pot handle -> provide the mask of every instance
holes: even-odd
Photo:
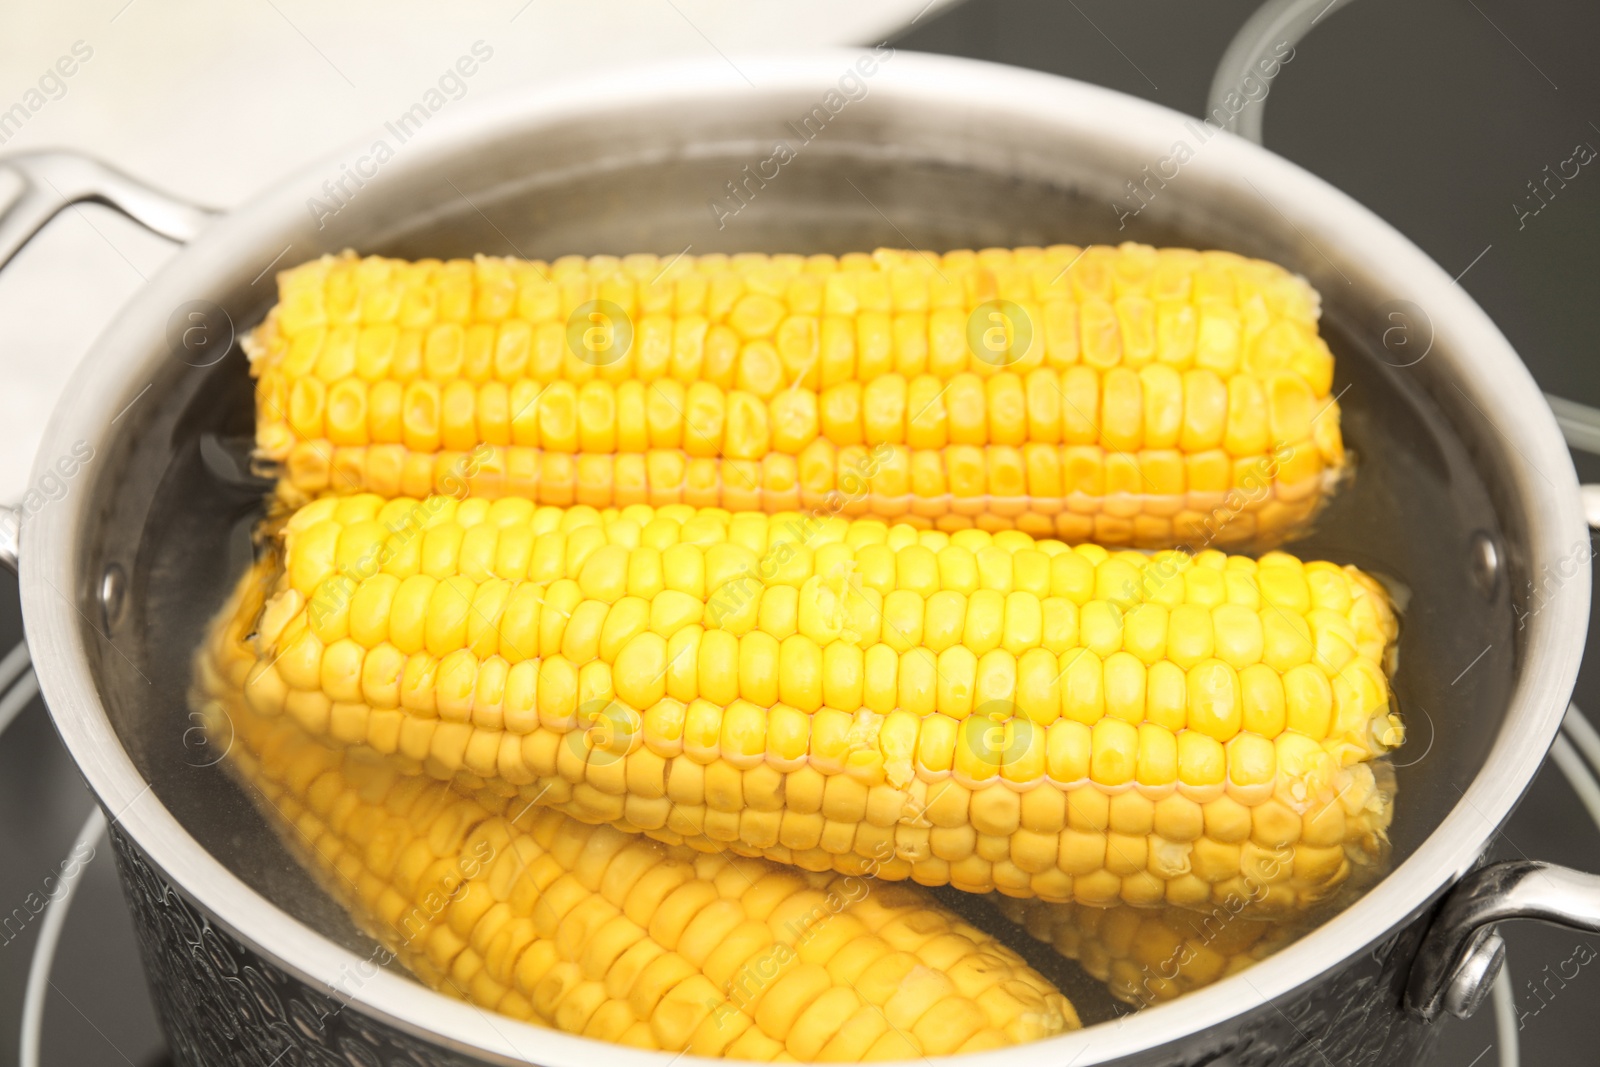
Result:
[[[0,168],[13,172],[22,182],[21,192],[0,212],[0,267],[4,267],[25,244],[60,211],[75,203],[96,202],[111,206],[161,236],[186,244],[200,233],[216,213],[153,188],[90,156],[68,151],[40,151],[0,157]]]
[[[64,209],[76,203],[93,202],[113,207],[153,232],[183,244],[197,237],[217,213],[156,189],[90,156],[70,151],[53,150],[23,153],[0,157],[0,170],[12,172],[20,181],[20,189],[8,202],[0,205],[0,268],[4,267],[39,230]],[[0,565],[14,572],[17,568],[21,514],[13,507],[0,507]]]
[[[1503,920],[1521,918],[1540,919],[1573,929],[1600,933],[1600,876],[1538,861],[1516,860],[1492,864],[1469,873],[1451,890],[1426,933],[1412,965],[1406,997],[1406,1007],[1430,1021],[1443,1010],[1462,1018],[1470,1016],[1486,997],[1504,958],[1505,944],[1493,927]]]
[[[1431,925],[1414,959],[1405,1000],[1408,1008],[1430,1021],[1443,1010],[1464,1019],[1472,1015],[1486,997],[1505,957],[1505,944],[1493,927],[1505,918],[1538,918],[1573,929],[1600,932],[1600,876],[1538,861],[1518,860],[1491,864],[1469,873],[1453,887]],[[1580,485],[1580,497],[1588,527],[1600,531],[1600,484]],[[1571,706],[1567,714],[1572,717],[1578,710]]]

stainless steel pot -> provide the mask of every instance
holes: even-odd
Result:
[[[1516,354],[1475,303],[1411,242],[1335,189],[1265,150],[1160,107],[1088,85],[983,63],[897,53],[860,66],[857,53],[829,52],[777,59],[746,58],[622,74],[449,112],[403,143],[357,143],[232,214],[214,219],[82,158],[49,154],[1,159],[29,184],[0,221],[0,263],[69,200],[103,200],[189,246],[134,299],[78,371],[38,453],[37,479],[77,446],[94,449],[61,498],[27,515],[20,532],[21,584],[28,639],[57,729],[113,821],[113,838],[167,1035],[184,1063],[605,1063],[665,1067],[673,1059],[529,1027],[432,993],[402,974],[370,966],[372,948],[285,854],[194,732],[184,704],[190,649],[245,559],[260,487],[238,477],[228,448],[251,434],[250,384],[231,329],[256,322],[273,300],[272,269],[346,247],[405,256],[754,249],[836,251],[884,244],[930,248],[1130,239],[1228,248],[1286,263],[1320,288],[1360,474],[1302,551],[1374,567],[1411,587],[1397,688],[1414,740],[1402,753],[1393,874],[1305,939],[1249,971],[1174,1003],[1090,1027],[1085,1032],[970,1060],[972,1064],[1410,1064],[1426,1052],[1440,1007],[1470,1011],[1495,963],[1492,923],[1515,914],[1600,929],[1600,879],[1534,865],[1474,868],[1539,767],[1563,715],[1585,641],[1590,573],[1577,481],[1557,427]],[[1146,206],[1130,217],[1127,182],[1140,182]]]

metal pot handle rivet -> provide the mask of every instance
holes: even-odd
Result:
[[[1472,577],[1485,598],[1492,602],[1499,587],[1501,568],[1501,554],[1493,536],[1485,530],[1477,530],[1470,539],[1470,552],[1469,563]]]
[[[1469,1016],[1485,998],[1503,959],[1505,949],[1493,927],[1503,920],[1521,918],[1539,919],[1573,929],[1600,933],[1600,876],[1538,861],[1516,860],[1489,865],[1469,873],[1450,891],[1424,938],[1413,963],[1406,998],[1407,1008],[1431,1021],[1444,1010],[1463,1018]]]
[[[127,584],[126,573],[120,564],[113,562],[108,564],[103,574],[99,595],[102,612],[102,618],[107,631],[114,631],[123,618],[127,600]]]
[[[0,168],[15,174],[22,184],[9,203],[0,206],[0,268],[4,268],[29,240],[62,210],[76,203],[93,202],[111,206],[158,235],[186,244],[200,234],[217,213],[154,188],[92,157],[68,151],[41,151],[0,157]],[[0,508],[0,566],[17,571],[21,516],[15,508]]]
[[[1457,1018],[1467,1019],[1473,1016],[1492,991],[1494,983],[1504,964],[1506,955],[1506,943],[1497,931],[1487,930],[1482,933],[1467,950],[1445,990],[1443,1001],[1443,1008]]]

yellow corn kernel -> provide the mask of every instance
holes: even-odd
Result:
[[[509,260],[411,264],[374,257],[326,257],[280,274],[280,301],[250,338],[261,458],[280,465],[292,501],[334,488],[423,495],[431,491],[520,496],[546,504],[687,503],[775,513],[818,504],[833,490],[852,497],[847,514],[913,515],[957,528],[980,514],[986,526],[1156,548],[1197,539],[1270,548],[1309,523],[1346,462],[1331,385],[1332,358],[1316,329],[1317,305],[1302,283],[1271,264],[1128,244],[1036,260],[1028,249],[949,254],[950,272],[927,270],[923,256],[887,250],[825,262],[795,275],[768,256],[681,256],[662,269],[653,257],[563,257],[559,267]],[[1017,362],[999,368],[972,354],[968,320],[994,298],[1015,306],[1036,340]],[[633,335],[620,359],[573,355],[574,315],[591,299],[608,306],[587,328]],[[1272,491],[1251,493],[1217,533],[1215,508],[1249,474]],[[841,448],[905,446],[893,460],[881,453],[865,471],[848,472]],[[650,263],[656,279],[618,267]]]
[[[1078,961],[1119,1000],[1142,1009],[1205,987],[1251,966],[1291,942],[1311,925],[1305,922],[1256,919],[1220,909],[1192,910],[1180,907],[1138,908],[1122,905],[1109,910],[1076,903],[1054,903],[997,896],[990,898],[1001,913],[1036,939],[1052,946],[1062,955]]]
[[[1078,1027],[1070,1002],[1017,955],[910,886],[865,894],[854,876],[813,876],[769,862],[657,843],[490,791],[462,794],[443,784],[400,775],[391,765],[321,746],[290,719],[268,719],[240,709],[229,765],[247,783],[283,839],[353,913],[430,987],[527,1021],[661,1051],[815,1059],[865,1040],[879,1042],[889,1026],[850,1036],[841,1029],[862,1011],[903,1023],[900,1049],[916,1057],[954,1051],[961,1045],[1003,1046]],[[941,974],[916,965],[931,932],[936,935]],[[211,701],[237,697],[218,687]],[[987,991],[1009,990],[1000,1002]],[[305,845],[315,826],[316,848]]]
[[[1209,550],[1192,557],[1068,546],[1010,530],[922,530],[908,524],[662,506],[539,508],[519,499],[394,501],[359,495],[311,503],[282,522],[202,652],[203,676],[246,684],[252,714],[289,719],[331,747],[362,745],[412,761],[407,771],[679,842],[698,841],[820,870],[901,878],[1104,904],[1220,900],[1254,869],[1239,843],[1343,850],[1344,863],[1309,852],[1256,908],[1297,907],[1322,898],[1382,852],[1386,815],[1365,763],[1404,738],[1387,687],[1397,623],[1380,586],[1358,571],[1267,553],[1258,561]],[[873,849],[932,826],[926,853],[878,855]],[[411,546],[417,570],[404,579],[376,563]],[[1169,842],[1209,842],[1193,866]],[[1121,834],[1113,863],[1110,844],[1062,835]]]

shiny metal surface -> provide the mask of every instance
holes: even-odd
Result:
[[[1264,99],[1273,78],[1263,76],[1263,70],[1278,70],[1276,60],[1282,59],[1285,48],[1292,57],[1296,45],[1317,24],[1348,4],[1352,0],[1268,0],[1239,29],[1220,60],[1209,91],[1208,108],[1220,125],[1258,144],[1262,143],[1264,105],[1245,106],[1238,103],[1242,97],[1254,103]]]
[[[1474,941],[1446,985],[1442,999],[1445,1010],[1460,1019],[1470,1019],[1489,997],[1504,965],[1507,952],[1505,941],[1497,931],[1489,931],[1481,938]]]
[[[1587,523],[1592,528],[1600,528],[1600,485],[1585,484],[1581,488],[1581,501]]]
[[[646,71],[463,109],[409,145],[320,230],[306,203],[344,156],[313,168],[260,202],[218,222],[161,274],[96,347],[48,432],[41,465],[82,439],[108,459],[83,487],[30,518],[21,580],[29,636],[58,730],[128,841],[224,933],[286,974],[319,989],[362,959],[364,941],[286,858],[218,769],[182,749],[184,679],[194,638],[250,551],[241,537],[257,507],[256,487],[219,482],[204,464],[202,442],[249,436],[249,384],[237,353],[205,369],[188,364],[165,342],[168,319],[187,302],[212,301],[244,328],[269,306],[271,266],[349,247],[401,255],[662,251],[756,248],[836,251],[879,243],[928,247],[1121,239],[1104,206],[1141,167],[1165,156],[1194,120],[1102,89],[991,65],[898,54],[871,80],[869,95],[804,149],[775,183],[719,230],[705,202],[814,105],[857,56],[827,52],[799,59],[738,58],[754,90],[719,63]],[[1571,462],[1530,378],[1497,330],[1452,279],[1386,224],[1313,176],[1242,140],[1216,134],[1140,218],[1133,237],[1231,248],[1285,262],[1320,287],[1345,388],[1349,435],[1370,459],[1305,551],[1386,568],[1415,591],[1402,651],[1402,710],[1443,720],[1432,757],[1402,770],[1395,873],[1304,940],[1241,976],[1139,1016],[971,1062],[1058,1063],[1298,1062],[1275,1014],[1332,1035],[1363,1062],[1385,1062],[1426,1045],[1426,1035],[1395,1010],[1424,909],[1475,862],[1538,768],[1571,691],[1587,617],[1588,557],[1576,564],[1571,590],[1512,629],[1511,595],[1586,539]],[[383,971],[362,984],[349,1009],[368,1021],[493,1062],[663,1064],[669,1059],[496,1019]],[[1436,334],[1428,358],[1402,370],[1383,359],[1381,306],[1399,298],[1427,308]],[[1508,580],[1490,601],[1470,581],[1470,534],[1481,529],[1494,537]],[[101,576],[113,562],[126,568],[129,603],[110,632],[94,626]],[[1449,679],[1476,663],[1476,685],[1451,693]]]
[[[54,216],[72,204],[92,201],[114,207],[153,231],[181,243],[194,239],[214,216],[213,212],[173,197],[88,156],[69,152],[35,152],[10,155],[0,159],[0,166],[21,178],[21,189],[0,214],[0,266],[4,266],[27,241]]]
[[[1546,393],[1546,399],[1556,417],[1559,426],[1570,447],[1594,454],[1600,454],[1600,409],[1568,399]]]
[[[63,210],[76,203],[95,202],[112,206],[157,234],[179,242],[191,241],[215,217],[215,213],[153,188],[112,167],[87,156],[72,152],[31,152],[0,157],[0,171],[9,172],[18,180],[10,199],[0,204],[0,268],[4,267],[37,232]],[[22,507],[0,506],[0,565],[16,573],[21,529],[24,515]]]
[[[1466,875],[1445,901],[1415,958],[1406,995],[1408,1007],[1430,1020],[1447,1006],[1447,988],[1463,964],[1470,964],[1475,954],[1494,937],[1493,925],[1509,919],[1534,918],[1576,929],[1600,933],[1600,875],[1587,874],[1533,860],[1518,860],[1494,864]]]

